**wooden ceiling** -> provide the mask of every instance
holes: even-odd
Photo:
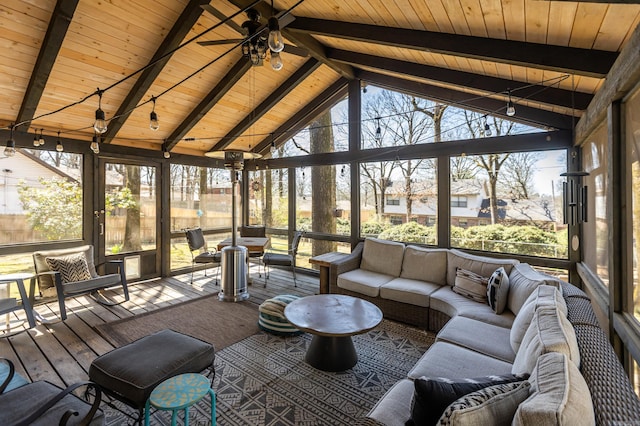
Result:
[[[246,0],[50,0],[6,0],[0,3],[0,45],[5,53],[0,64],[0,127],[22,122],[16,132],[43,131],[50,141],[59,130],[66,137],[91,142],[93,118],[98,105],[97,90],[103,90],[101,106],[110,122],[103,143],[158,150],[164,146],[173,152],[201,156],[207,151],[228,148],[268,152],[271,137],[291,128],[300,128],[321,109],[345,96],[348,81],[354,79],[497,115],[504,115],[508,89],[516,104],[518,121],[554,128],[570,128],[587,107],[619,53],[640,21],[640,5],[632,1],[606,2],[576,2],[544,0],[274,0],[273,8],[281,17],[282,32],[288,43],[307,50],[306,57],[283,52],[284,69],[276,72],[268,65],[252,67],[237,44],[202,45],[197,43],[242,38],[236,30],[247,18],[243,11],[252,6],[261,12],[263,23],[272,14],[271,3]],[[158,132],[148,129],[152,97],[157,97],[155,109],[161,122]]]

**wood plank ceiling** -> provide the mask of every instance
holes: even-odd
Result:
[[[98,103],[97,90],[103,90],[101,106],[110,122],[104,143],[201,156],[207,151],[227,148],[267,152],[271,138],[284,143],[283,130],[301,127],[313,114],[345,95],[349,79],[362,79],[364,83],[397,89],[491,114],[504,115],[508,89],[517,105],[517,120],[549,128],[570,128],[591,101],[623,46],[640,22],[640,6],[634,2],[574,2],[550,0],[275,0],[273,4],[251,0],[57,0],[4,0],[0,5],[0,45],[4,53],[0,66],[0,125],[7,129],[14,123],[22,123],[15,132],[42,132],[51,145],[58,131],[65,137],[90,142],[93,135],[92,123]],[[281,12],[282,31],[287,42],[308,51],[307,57],[283,52],[284,68],[276,73],[269,65],[254,67],[242,55],[240,44],[214,44],[221,40],[243,38],[237,31],[249,6],[261,11],[263,24],[273,12]],[[161,128],[154,132],[148,128],[153,96]],[[213,43],[204,47],[197,41]]]

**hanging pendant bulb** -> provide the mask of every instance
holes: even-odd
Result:
[[[56,151],[59,152],[63,152],[64,149],[62,144],[60,140],[60,131],[58,131],[58,136],[56,146]]]
[[[37,134],[37,130],[35,134],[34,133],[33,145],[34,147],[38,147],[39,145],[39,138]]]
[[[513,103],[511,97],[511,93],[509,89],[508,96],[508,100],[506,110],[506,114],[511,117],[515,115],[516,113],[515,107]]]
[[[16,152],[15,147],[15,142],[13,138],[13,130],[14,128],[13,123],[10,127],[10,137],[6,144],[4,151],[4,155],[7,157],[12,157],[14,156]]]
[[[382,137],[380,123],[380,118],[378,117],[376,118],[377,124],[377,126],[375,135],[375,139],[377,143],[380,143],[382,141]]]
[[[484,125],[484,130],[485,136],[489,137],[493,134],[492,133],[490,126],[486,121]]]
[[[95,116],[94,129],[97,133],[102,134],[107,131],[107,123],[105,119],[105,112],[101,109],[101,105],[102,91],[98,89],[99,103],[98,109],[95,112]]]
[[[271,50],[271,55],[270,62],[273,70],[278,71],[282,69],[283,67],[283,62],[278,52]]]
[[[43,135],[43,129],[40,129],[39,144],[39,146],[43,146],[45,143],[45,141]]]
[[[94,154],[98,154],[99,152],[99,146],[98,139],[97,135],[94,134],[90,147]]]
[[[170,151],[164,148],[163,149],[163,156],[165,159],[169,159],[171,156]]]
[[[159,123],[157,113],[155,112],[156,98],[152,97],[153,106],[152,110],[150,114],[150,124],[149,126],[151,130],[156,131],[158,130],[160,126]]]
[[[268,21],[269,36],[268,37],[268,44],[270,49],[275,52],[279,52],[283,51],[285,46],[283,37],[279,27],[279,23],[277,17],[271,16]]]

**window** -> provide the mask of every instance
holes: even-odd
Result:
[[[462,196],[452,195],[451,198],[451,207],[462,207],[466,208],[467,206],[467,198],[466,196]]]
[[[398,206],[400,205],[400,201],[398,198],[388,197],[386,199],[386,205],[391,206]]]
[[[403,217],[401,216],[390,216],[390,223],[393,225],[402,225],[403,221]]]
[[[18,149],[14,157],[0,157],[0,245],[8,245],[52,241],[78,240],[82,238],[82,210],[83,204],[82,155],[64,152]]]
[[[269,169],[265,170],[250,171],[248,175],[249,179],[249,225],[264,225],[268,228],[277,228],[286,229],[288,222],[288,169]]]
[[[629,263],[631,270],[630,276],[633,280],[627,291],[632,305],[625,308],[640,323],[640,209],[640,153],[637,149],[640,145],[640,90],[629,100],[625,103],[626,143],[627,153],[626,157],[628,174],[627,179],[629,191],[628,198],[629,198],[631,222],[628,227],[632,231],[628,237],[631,242],[631,249]],[[635,380],[636,390],[640,388],[640,380]],[[636,363],[636,375],[640,373]]]

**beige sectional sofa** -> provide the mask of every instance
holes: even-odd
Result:
[[[640,424],[640,402],[598,323],[586,294],[574,286],[536,271],[528,265],[512,259],[475,256],[458,250],[432,249],[367,238],[348,256],[330,266],[330,291],[362,298],[377,304],[387,317],[437,332],[436,341],[408,373],[407,378],[394,385],[370,412],[367,421],[373,424],[398,425],[410,424],[413,415],[422,420],[420,413],[433,411],[437,397],[431,393],[446,386],[465,387],[462,383],[486,380],[486,388],[464,395],[442,413],[441,424],[476,424],[488,422],[492,424]],[[499,268],[504,268],[502,290],[491,294],[492,299],[501,298],[504,310],[498,315],[488,303],[477,301],[482,295],[466,293],[465,273],[483,277],[500,276]],[[495,384],[496,377],[516,382]],[[476,405],[464,405],[474,400]]]

